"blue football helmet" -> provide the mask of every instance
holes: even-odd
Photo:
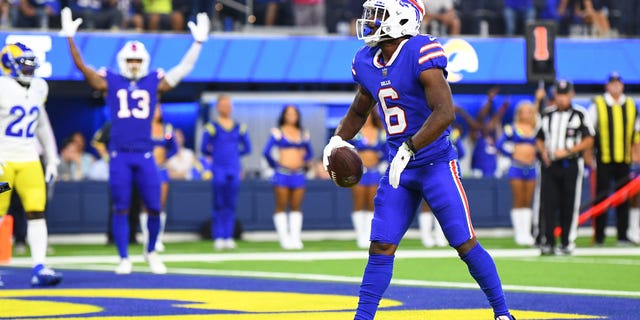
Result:
[[[8,75],[23,83],[29,83],[33,77],[38,64],[37,58],[32,50],[20,42],[13,44],[9,44],[4,47],[0,53],[2,65],[1,66],[4,75]]]

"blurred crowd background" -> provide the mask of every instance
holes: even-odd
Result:
[[[0,26],[4,28],[58,29],[60,25],[60,9],[67,6],[72,9],[74,18],[81,17],[85,20],[81,27],[87,30],[174,32],[186,32],[186,24],[199,12],[208,12],[212,20],[212,31],[241,32],[251,31],[276,32],[354,34],[353,22],[362,14],[362,1],[354,0],[1,0]],[[518,36],[522,34],[524,24],[535,19],[553,20],[559,24],[559,35],[577,37],[634,37],[640,35],[640,1],[634,0],[426,0],[427,12],[423,31],[438,35]]]

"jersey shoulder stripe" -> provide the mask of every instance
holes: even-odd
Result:
[[[433,59],[440,57],[445,57],[445,53],[442,46],[435,37],[426,35],[414,36],[415,40],[414,39],[415,44],[411,47],[419,47],[418,62],[419,64],[423,64]]]
[[[433,68],[443,69],[446,74],[447,58],[445,52],[442,46],[435,36],[424,34],[417,35],[409,39],[407,45],[405,45],[406,49],[411,51],[419,72]]]

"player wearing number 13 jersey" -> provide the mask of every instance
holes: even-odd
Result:
[[[85,65],[72,37],[81,23],[81,19],[72,20],[70,9],[66,8],[61,11],[62,30],[60,34],[67,37],[72,57],[76,66],[83,74],[88,83],[95,89],[103,92],[110,112],[112,123],[109,146],[110,156],[110,188],[113,206],[112,233],[121,260],[115,272],[119,274],[131,273],[132,265],[128,257],[129,224],[127,215],[130,204],[132,183],[136,184],[148,213],[147,225],[148,239],[145,239],[145,257],[153,273],[166,273],[166,268],[158,256],[155,250],[160,227],[160,179],[152,151],[154,144],[151,133],[151,124],[155,108],[161,94],[175,87],[192,69],[199,55],[202,43],[208,39],[209,25],[208,15],[201,13],[197,15],[197,25],[191,21],[188,25],[195,40],[178,65],[174,67],[165,74],[161,70],[148,71],[150,57],[143,43],[136,41],[127,41],[117,55],[119,72],[103,71],[97,72]]]
[[[425,11],[422,0],[365,0],[362,19],[357,20],[357,36],[368,45],[356,53],[352,67],[353,78],[359,85],[353,102],[324,151],[325,168],[332,150],[342,146],[353,147],[345,141],[353,138],[377,103],[384,118],[390,158],[389,168],[381,181],[374,200],[374,217],[372,222],[368,262],[364,272],[355,319],[374,319],[380,299],[391,281],[395,251],[415,216],[422,198],[428,202],[441,226],[448,241],[467,265],[470,273],[483,290],[493,309],[495,320],[513,320],[506,304],[500,280],[493,260],[477,241],[472,227],[467,199],[461,182],[457,154],[449,139],[450,126],[455,117],[450,88],[446,80],[446,55],[435,37],[418,34]]]

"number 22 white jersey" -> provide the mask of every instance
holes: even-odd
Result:
[[[11,162],[22,162],[38,160],[39,159],[37,139],[37,131],[39,123],[43,117],[44,105],[48,95],[48,85],[45,80],[38,78],[33,78],[29,86],[25,87],[12,78],[7,76],[0,76],[0,159]]]

